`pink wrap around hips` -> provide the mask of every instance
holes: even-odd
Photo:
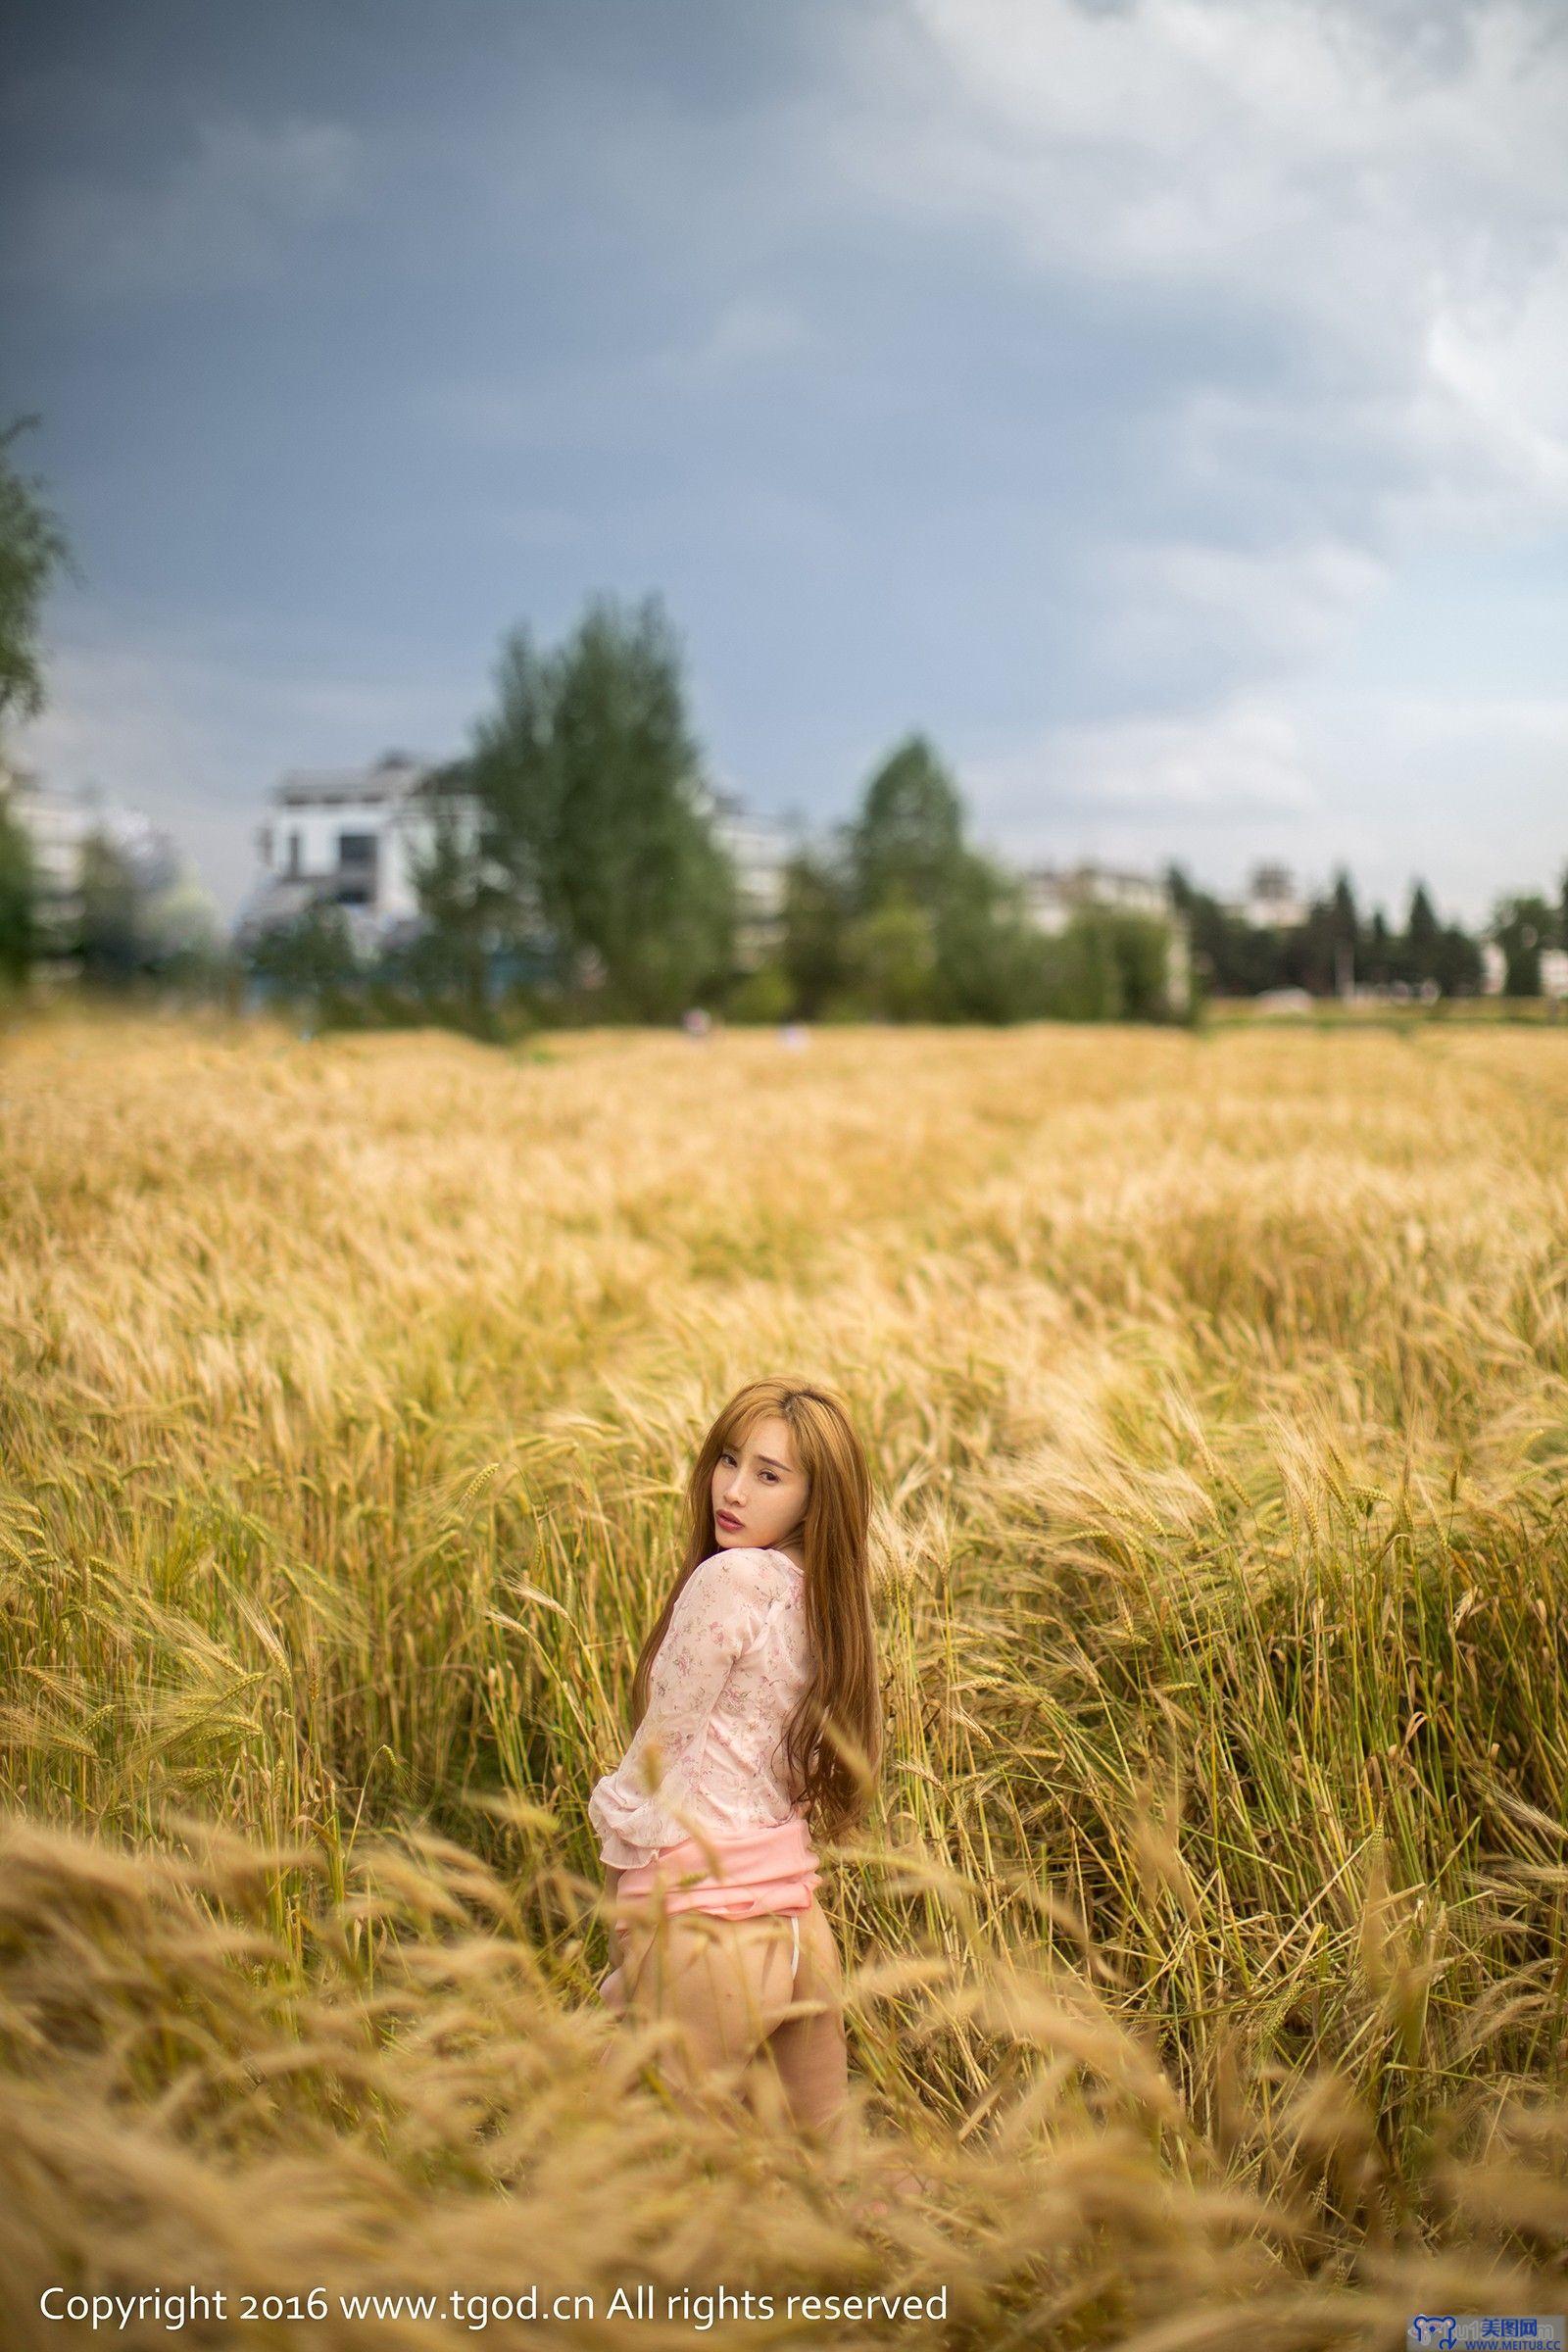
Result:
[[[799,1913],[809,1908],[819,1876],[819,1866],[805,1819],[794,1814],[778,1825],[762,1825],[745,1833],[707,1833],[661,1849],[650,1861],[620,1874],[615,1902],[637,1907],[662,1890],[666,1911],[697,1910],[726,1918],[741,1918],[768,1912]]]

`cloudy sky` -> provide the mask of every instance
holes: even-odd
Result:
[[[958,770],[977,841],[1016,859],[1180,860],[1227,889],[1266,855],[1315,881],[1341,863],[1397,913],[1415,872],[1471,919],[1506,888],[1556,887],[1568,848],[1568,17],[1560,0],[24,0],[3,38],[5,411],[42,416],[13,453],[47,479],[81,564],[47,611],[52,708],[23,748],[59,784],[95,783],[170,825],[229,910],[246,890],[263,795],[285,767],[462,750],[509,626],[561,633],[593,592],[662,592],[685,644],[695,712],[712,770],[758,809],[823,827],[844,814],[880,751],[919,725]]]

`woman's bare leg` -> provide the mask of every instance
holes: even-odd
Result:
[[[800,1963],[792,2005],[808,2005],[809,2014],[784,2019],[768,2037],[767,2056],[776,2069],[795,2128],[826,2146],[841,2134],[848,2108],[847,2047],[843,2016],[844,1987],[842,1966],[830,1924],[814,1897],[808,1910],[797,1915],[800,1934]]]

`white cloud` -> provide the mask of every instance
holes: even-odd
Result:
[[[961,776],[980,837],[1012,859],[1102,858],[1156,869],[1174,857],[1210,887],[1238,888],[1256,859],[1283,859],[1309,888],[1325,888],[1336,868],[1348,865],[1363,898],[1401,912],[1414,878],[1426,879],[1447,913],[1480,923],[1502,894],[1537,888],[1553,894],[1568,858],[1562,783],[1568,775],[1568,699],[1336,691],[1300,686],[1228,701],[1184,715],[1056,726],[1011,751],[964,761]],[[1487,808],[1487,826],[1478,833],[1477,805]]]
[[[724,379],[734,371],[796,355],[808,347],[810,339],[799,314],[787,304],[753,294],[735,299],[720,312],[708,331],[690,351],[668,355],[674,371],[693,380]]]
[[[219,289],[268,278],[283,268],[301,232],[353,207],[363,194],[363,147],[357,133],[338,122],[291,119],[266,127],[228,116],[197,124],[194,147],[152,184],[119,184],[80,176],[42,182],[11,229],[8,275],[86,302]]]
[[[1296,664],[1328,649],[1369,595],[1388,579],[1387,567],[1364,550],[1341,540],[1319,538],[1305,543],[1244,549],[1195,542],[1108,542],[1094,548],[1086,563],[1086,582],[1103,601],[1105,626],[1124,664],[1220,653],[1249,669]]]
[[[1207,713],[1059,724],[1017,752],[965,764],[964,781],[982,827],[1025,834],[1032,823],[1053,833],[1101,820],[1197,818],[1207,823],[1250,814],[1297,818],[1317,809],[1320,800],[1297,727],[1283,710],[1240,699]]]
[[[1087,503],[1055,556],[1082,602],[1084,661],[1111,699],[1141,699],[1144,713],[1059,728],[968,769],[979,823],[1016,854],[1225,857],[1364,858],[1369,879],[1392,891],[1425,858],[1474,912],[1561,854],[1549,837],[1568,762],[1555,705],[1439,700],[1335,691],[1331,663],[1412,561],[1453,534],[1497,550],[1568,518],[1568,24],[1555,1],[1230,0],[896,0],[845,20],[815,132],[825,172],[882,218],[934,236],[973,235],[1037,305],[1042,337],[1058,338],[1103,303],[1150,341],[1125,392],[1149,487],[1147,519],[1124,500]],[[1500,819],[1476,855],[1476,785]]]
[[[1425,460],[1441,509],[1450,461],[1481,467],[1492,502],[1513,513],[1521,496],[1568,507],[1568,45],[1559,14],[1525,0],[1487,0],[1464,17],[1421,24],[1348,0],[1151,0],[1110,13],[1060,0],[906,0],[896,11],[855,21],[842,59],[844,85],[820,131],[836,174],[879,205],[917,221],[969,220],[1042,276],[1187,294],[1297,337],[1313,419],[1327,402],[1348,437],[1367,414],[1379,438],[1393,428],[1404,459]]]

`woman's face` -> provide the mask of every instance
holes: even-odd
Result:
[[[721,1451],[712,1475],[711,1494],[716,1539],[721,1548],[752,1546],[766,1548],[781,1545],[800,1532],[808,1496],[808,1479],[799,1468],[788,1424],[780,1415],[759,1420],[745,1438]]]

